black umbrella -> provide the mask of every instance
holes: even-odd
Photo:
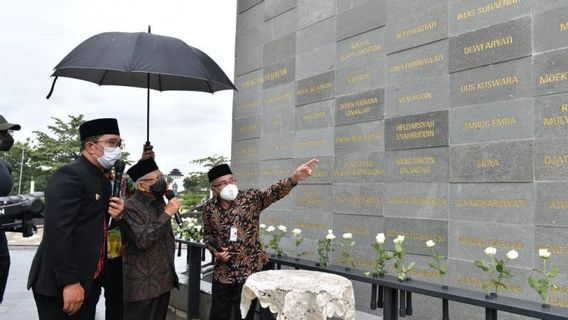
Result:
[[[212,93],[217,91],[236,88],[222,70],[208,55],[176,38],[152,34],[149,27],[149,33],[137,33],[111,32],[98,34],[84,41],[74,49],[56,66],[54,74],[55,78],[47,98],[52,94],[56,81],[59,76],[84,80],[103,85],[114,85],[147,88],[147,142],[149,138],[150,89],[162,91],[171,90],[199,91]]]

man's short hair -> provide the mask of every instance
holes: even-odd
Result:
[[[98,139],[102,136],[100,135],[96,136],[93,136],[89,137],[82,141],[81,140],[81,144],[80,151],[82,151],[86,148],[86,144],[89,143],[96,143]]]

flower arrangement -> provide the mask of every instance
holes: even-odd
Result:
[[[203,240],[202,227],[197,218],[187,217],[182,219],[182,227],[178,226],[177,223],[172,222],[172,226],[174,234],[178,238],[183,240],[199,242]]]
[[[296,257],[299,257],[304,255],[307,253],[304,251],[301,252],[300,253],[299,248],[302,243],[304,239],[302,235],[301,234],[302,230],[297,228],[296,228],[292,230],[292,234],[295,240],[294,242],[295,246],[295,248],[294,252]]]
[[[285,255],[285,250],[281,247],[280,246],[280,242],[283,237],[286,233],[287,231],[287,227],[282,225],[278,225],[277,229],[273,226],[269,226],[266,230],[271,236],[270,243],[269,241],[268,247],[272,249],[278,255]]]
[[[347,248],[347,250],[342,252],[340,256],[339,261],[340,261],[351,267],[355,267],[355,262],[353,257],[348,248],[353,247],[355,244],[352,233],[344,233],[342,236],[343,239],[340,245],[341,248]]]
[[[446,261],[446,263],[442,263],[442,261],[447,259],[447,257],[436,253],[435,248],[434,248],[436,244],[433,240],[430,240],[426,242],[426,246],[430,249],[432,255],[433,261],[434,262],[429,263],[429,266],[433,269],[437,271],[441,279],[443,288],[448,288],[445,284],[445,277],[447,273],[448,269],[448,265]]]
[[[514,277],[506,267],[508,262],[518,258],[518,252],[515,250],[510,250],[506,255],[506,259],[497,259],[497,250],[493,247],[487,247],[484,251],[485,255],[489,257],[488,261],[484,258],[475,261],[474,264],[479,268],[488,273],[488,282],[483,284],[483,290],[488,296],[497,295],[497,293],[500,288],[507,289],[508,287],[503,281]]]
[[[393,253],[384,249],[385,236],[384,233],[378,233],[375,238],[376,241],[373,245],[376,254],[375,257],[375,263],[374,270],[364,274],[368,276],[370,275],[377,276],[384,276],[387,272],[385,268],[385,263],[389,260],[393,258]]]
[[[547,270],[547,262],[550,256],[551,256],[551,252],[547,249],[539,249],[538,253],[543,265],[542,270],[537,269],[533,269],[533,275],[529,276],[528,281],[529,285],[536,291],[543,301],[544,306],[548,305],[549,299],[548,292],[550,288],[558,288],[555,284],[551,282],[551,278],[554,278],[561,270],[557,267],[552,267],[550,271]],[[535,272],[542,274],[542,278],[538,278],[535,276]]]
[[[397,271],[399,280],[402,281],[407,280],[409,272],[411,272],[415,266],[415,262],[411,262],[407,267],[404,263],[404,258],[405,252],[403,244],[405,237],[401,235],[397,235],[399,236],[393,240],[395,246],[395,250],[393,254],[394,258],[396,259],[395,263],[395,267]]]
[[[328,266],[330,262],[329,257],[329,253],[333,251],[334,251],[333,241],[337,237],[333,234],[333,230],[329,229],[327,235],[318,241],[318,248],[319,262],[321,267],[326,267]]]

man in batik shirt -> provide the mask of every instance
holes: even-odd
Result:
[[[259,237],[259,216],[261,212],[273,203],[287,195],[297,183],[309,177],[313,168],[320,162],[315,158],[301,165],[288,177],[265,189],[252,188],[239,191],[236,185],[236,181],[228,164],[222,164],[212,168],[208,173],[208,178],[214,195],[203,207],[204,237],[208,250],[215,256],[215,262],[212,289],[212,302],[210,314],[210,320],[230,320],[232,310],[236,319],[242,319],[239,306],[242,287],[245,281],[252,273],[262,270],[264,266],[269,260],[261,245]],[[253,320],[255,306],[254,302],[245,318]]]

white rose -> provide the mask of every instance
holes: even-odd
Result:
[[[197,231],[201,231],[202,227],[202,225],[197,225],[196,228]]]
[[[485,254],[488,255],[496,255],[497,250],[495,249],[497,248],[491,247],[487,247],[484,251]]]
[[[383,244],[384,243],[386,238],[385,237],[384,233],[378,233],[376,236],[376,242],[380,244]]]
[[[269,226],[266,230],[267,232],[271,232],[275,231],[275,227],[271,225],[272,226]]]
[[[551,252],[547,249],[539,249],[538,253],[540,257],[545,258],[549,258],[551,254]]]
[[[510,250],[506,255],[510,260],[513,260],[517,259],[519,255],[517,251],[515,250]]]
[[[287,231],[287,227],[282,225],[279,225],[278,228],[280,231],[285,232]]]
[[[345,233],[341,236],[345,239],[351,239],[353,238],[352,233]]]
[[[292,234],[295,236],[299,236],[297,235],[301,234],[302,230],[297,228],[296,228],[292,230]]]
[[[332,240],[336,238],[333,234],[334,233],[329,233],[326,235],[326,239],[331,240]]]
[[[429,248],[433,247],[435,246],[435,242],[432,240],[430,240],[426,242],[426,246]]]
[[[259,225],[260,229],[266,229],[266,225],[265,224],[261,224]]]
[[[404,241],[405,237],[401,235],[398,235],[397,238],[396,238],[392,241],[395,243],[402,243]]]
[[[328,229],[328,234],[333,234],[333,230],[332,229]]]

